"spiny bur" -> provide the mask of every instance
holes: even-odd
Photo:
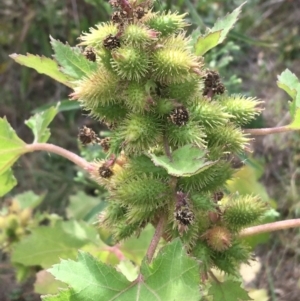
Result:
[[[188,24],[185,19],[186,14],[154,12],[153,1],[111,0],[113,11],[110,21],[99,24],[80,36],[79,46],[85,47],[82,54],[96,66],[92,71],[73,83],[74,91],[71,95],[71,100],[77,100],[93,119],[106,123],[110,130],[109,138],[101,139],[84,127],[78,137],[85,144],[95,143],[99,145],[107,155],[106,159],[90,163],[88,170],[93,179],[108,190],[108,205],[100,220],[100,224],[110,229],[115,241],[120,241],[140,232],[149,222],[155,226],[162,215],[166,217],[164,237],[171,240],[179,237],[185,245],[189,253],[202,261],[205,274],[213,265],[228,273],[235,274],[238,263],[247,261],[248,254],[237,241],[238,232],[261,218],[267,208],[260,199],[250,196],[231,196],[226,194],[226,182],[234,176],[235,170],[232,165],[232,158],[248,150],[250,139],[240,128],[254,119],[261,111],[261,103],[258,99],[234,95],[229,95],[217,71],[206,69],[204,57],[195,55],[191,40],[186,31]],[[192,145],[202,150],[206,156],[200,159],[211,163],[198,171],[180,176],[159,164],[155,166],[151,158],[152,154],[161,158],[167,158],[174,169],[173,164],[185,165],[187,163],[174,161],[173,152],[187,145]],[[199,158],[191,158],[196,163]]]

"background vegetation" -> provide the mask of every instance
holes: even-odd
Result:
[[[92,126],[98,132],[106,130],[103,126],[92,121],[71,102],[67,101],[70,91],[52,80],[29,69],[21,67],[7,57],[12,53],[33,53],[48,56],[52,53],[49,41],[49,35],[73,45],[77,44],[76,37],[95,23],[108,20],[110,7],[106,1],[95,0],[37,1],[33,0],[19,1],[1,0],[0,8],[0,117],[5,116],[21,138],[27,142],[32,140],[31,134],[22,121],[30,117],[33,111],[43,109],[45,105],[54,104],[61,100],[64,105],[52,125],[52,135],[50,141],[67,149],[80,151],[76,138],[79,126],[86,125]],[[283,69],[288,68],[299,76],[300,64],[300,40],[299,36],[300,24],[300,9],[296,1],[250,0],[244,8],[240,20],[225,43],[212,51],[207,58],[211,67],[219,70],[228,90],[259,97],[266,102],[267,112],[251,126],[271,126],[288,123],[282,112],[287,112],[286,96],[276,88],[276,77]],[[299,135],[295,133],[270,136],[257,140],[253,147],[255,160],[240,176],[248,181],[232,184],[242,189],[248,190],[248,185],[273,200],[274,206],[280,214],[280,218],[295,217],[300,214],[299,191]],[[23,156],[15,168],[19,185],[0,202],[4,207],[12,197],[21,192],[32,190],[38,195],[44,195],[43,201],[38,207],[40,212],[56,213],[67,217],[70,210],[70,197],[84,191],[80,198],[83,203],[88,196],[103,195],[99,188],[87,180],[76,170],[72,164],[58,157],[34,153],[36,154]],[[248,285],[253,288],[266,289],[269,300],[298,300],[300,268],[299,263],[299,230],[293,230],[274,236],[256,249],[262,266],[256,277]],[[231,11],[244,1],[238,0],[216,1],[167,1],[159,0],[155,6],[162,9],[167,8],[189,13],[191,29],[198,27],[204,32],[205,26],[212,26],[216,19]],[[14,271],[9,264],[9,258],[3,254],[0,269],[0,297],[9,300],[39,300],[37,295],[33,295],[32,278],[21,284],[12,281],[15,277]],[[93,156],[93,149],[85,155]],[[263,186],[256,182],[259,177]]]

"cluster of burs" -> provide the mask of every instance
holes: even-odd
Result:
[[[240,230],[258,221],[265,214],[266,206],[257,196],[241,196],[226,192],[226,183],[233,175],[232,156],[244,152],[249,140],[240,128],[260,114],[259,101],[237,95],[227,95],[226,90],[217,72],[205,69],[203,58],[194,55],[192,39],[187,36],[185,29],[188,25],[184,19],[185,15],[175,13],[153,12],[151,1],[142,2],[123,0],[109,1],[114,9],[110,22],[102,23],[81,36],[79,45],[85,47],[83,54],[98,65],[97,71],[77,83],[71,98],[79,100],[84,108],[89,111],[92,117],[106,123],[111,129],[111,137],[104,139],[97,138],[93,132],[85,128],[80,133],[81,138],[87,137],[87,141],[97,141],[107,153],[107,160],[94,162],[90,171],[94,179],[106,187],[109,193],[108,206],[100,218],[100,223],[111,230],[115,240],[119,241],[139,232],[149,223],[156,225],[161,216],[166,216],[165,228],[163,237],[169,241],[179,236],[190,254],[201,260],[204,269],[214,266],[228,273],[234,273],[237,265],[241,262],[247,262],[249,255],[248,249],[237,239]],[[218,162],[199,173],[186,177],[176,177],[169,175],[165,169],[154,165],[148,154],[167,155],[172,161],[172,152],[188,144],[207,150],[207,160]]]

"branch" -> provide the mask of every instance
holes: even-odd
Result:
[[[75,164],[83,169],[87,169],[90,165],[90,163],[76,154],[72,152],[58,146],[52,144],[44,143],[34,143],[32,144],[27,144],[26,146],[26,150],[27,152],[40,151],[45,151],[59,155],[69,160]]]
[[[170,149],[170,148],[166,135],[163,135],[163,143],[166,156],[170,159],[170,162],[173,162],[172,155]]]
[[[288,132],[296,130],[291,128],[290,128],[287,126],[281,126],[279,127],[270,128],[254,129],[244,129],[243,132],[249,134],[256,136],[263,135],[267,135],[272,134]]]
[[[165,219],[164,215],[162,215],[157,225],[154,235],[148,248],[146,256],[148,260],[149,264],[152,261],[154,254],[160,239],[162,237],[164,228],[165,220]]]
[[[240,232],[239,236],[241,237],[245,237],[257,234],[270,232],[287,229],[292,228],[300,227],[300,219],[292,219],[290,220],[280,221],[251,227],[245,229]]]

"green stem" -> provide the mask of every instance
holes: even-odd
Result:
[[[83,169],[87,169],[90,165],[90,163],[76,154],[58,146],[52,144],[46,143],[34,143],[32,144],[27,144],[26,147],[26,152],[40,151],[44,151],[57,154],[69,160],[75,164]]]
[[[287,229],[293,228],[300,227],[300,219],[292,219],[290,220],[280,221],[251,227],[245,229],[240,232],[239,236],[241,237],[245,237],[255,235],[257,234],[270,232]]]
[[[290,128],[287,126],[282,126],[280,127],[269,128],[255,129],[244,129],[243,132],[249,134],[256,136],[262,135],[266,135],[279,133],[290,132],[296,130],[291,128]]]

